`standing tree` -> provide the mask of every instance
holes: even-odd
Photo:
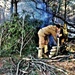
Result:
[[[19,14],[17,12],[17,3],[21,0],[11,0],[11,14],[13,11],[13,6],[14,4],[15,11],[15,15]]]

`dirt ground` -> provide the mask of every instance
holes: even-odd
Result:
[[[68,59],[61,61],[63,60],[59,61],[56,61],[50,62],[50,66],[51,64],[54,65],[59,68],[67,71],[68,73],[68,75],[75,75],[75,59],[74,58],[70,59],[72,58]],[[2,72],[1,73],[2,70],[1,69],[5,66],[3,65],[7,63],[8,60],[10,62],[9,58],[0,58],[0,71],[0,75],[7,75],[9,74],[6,74]],[[49,58],[48,60],[50,60]],[[57,60],[58,60],[58,59],[57,58]],[[2,74],[2,73],[3,73],[4,74]]]
[[[68,60],[60,62],[53,62],[52,64],[59,68],[66,70],[68,73],[68,75],[75,75],[75,59],[74,59],[70,61],[68,61]]]
[[[8,68],[8,61],[10,64],[9,57],[1,57],[0,60],[0,75],[9,75],[11,74],[7,71],[9,71]],[[7,63],[7,67],[6,65]]]
[[[73,44],[73,45],[72,44],[69,44],[72,45],[72,46],[69,47],[70,49],[69,50],[71,50],[71,52],[73,52],[73,53],[67,55],[59,55],[52,58],[52,59],[48,59],[48,61],[51,61],[51,62],[47,62],[48,64],[53,65],[59,68],[58,68],[63,70],[66,71],[68,74],[67,75],[75,75],[75,44]],[[0,58],[0,75],[12,75],[9,73],[7,68],[8,68],[8,66],[10,67],[9,65],[11,64],[12,65],[15,65],[10,61],[10,57],[2,57]],[[56,75],[58,75],[57,73]],[[8,73],[7,72],[8,72]]]

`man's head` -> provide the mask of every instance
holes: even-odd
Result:
[[[60,24],[56,24],[56,27],[59,28],[62,26]]]
[[[56,28],[57,32],[60,32],[61,28],[61,25],[60,24],[56,24]]]

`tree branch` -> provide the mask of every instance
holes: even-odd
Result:
[[[71,27],[75,28],[74,24],[75,26],[75,24],[70,23],[68,22],[62,17],[56,14],[52,14],[55,15],[53,16],[59,18],[63,21],[70,26],[73,26]]]

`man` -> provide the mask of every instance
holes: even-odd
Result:
[[[43,50],[44,48],[44,53],[47,53],[48,51],[48,37],[46,36],[51,35],[51,38],[55,39],[53,41],[55,44],[56,46],[57,37],[63,36],[62,35],[61,33],[60,35],[61,27],[58,23],[57,25],[50,25],[43,28],[38,31],[39,43],[38,57],[38,58],[42,58]],[[51,41],[52,41],[52,40],[51,39]]]

